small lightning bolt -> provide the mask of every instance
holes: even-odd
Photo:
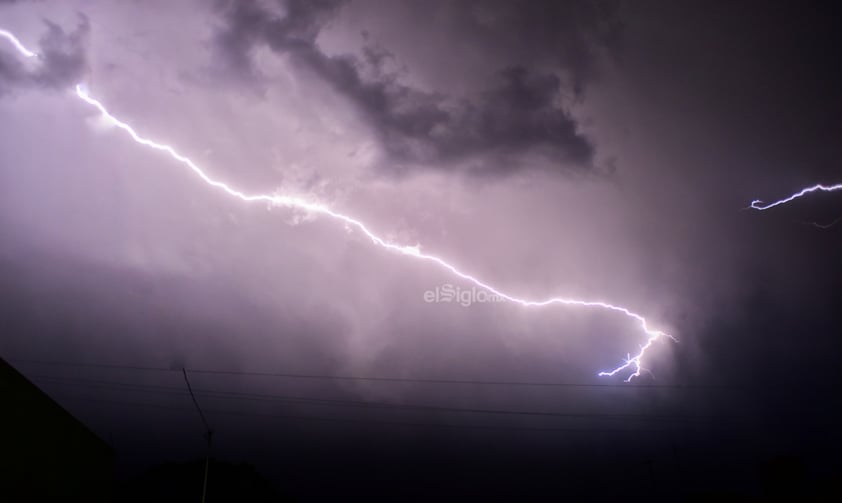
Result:
[[[759,210],[766,210],[781,205],[785,204],[811,193],[819,191],[826,192],[834,192],[832,191],[842,190],[842,183],[834,185],[829,185],[817,184],[813,186],[805,188],[785,198],[765,205],[762,200],[753,200],[750,204],[748,208]]]
[[[839,217],[829,223],[823,224],[816,222],[802,222],[803,224],[812,226],[824,230],[829,229],[833,227],[842,220],[842,217]]]
[[[646,353],[659,338],[666,337],[675,341],[673,336],[663,331],[650,328],[647,319],[641,315],[627,308],[602,301],[591,301],[559,297],[554,297],[542,300],[532,300],[518,297],[504,292],[472,275],[463,272],[452,264],[437,256],[421,252],[419,246],[406,246],[387,241],[370,230],[363,222],[352,217],[335,211],[324,205],[293,196],[264,194],[246,194],[220,181],[213,179],[189,158],[177,152],[173,147],[150,140],[138,134],[133,127],[113,116],[101,102],[90,96],[80,83],[75,89],[76,96],[95,109],[115,126],[129,135],[136,143],[165,153],[188,168],[207,184],[245,202],[266,202],[277,206],[303,210],[335,219],[359,231],[367,237],[376,245],[393,252],[435,264],[456,276],[506,300],[527,307],[543,307],[551,305],[561,305],[603,309],[621,314],[637,322],[647,338],[633,357],[630,353],[622,364],[612,370],[599,372],[598,376],[612,376],[625,371],[631,372],[626,379],[626,383],[647,371],[642,362]],[[28,57],[38,55],[26,49],[11,33],[0,29],[0,33],[9,40],[20,53]]]

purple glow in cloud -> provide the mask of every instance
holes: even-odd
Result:
[[[421,252],[419,245],[407,246],[388,241],[373,232],[361,221],[348,215],[337,212],[322,204],[294,195],[247,194],[211,177],[189,158],[179,153],[171,146],[153,141],[138,134],[133,127],[113,116],[101,102],[90,96],[82,85],[78,84],[75,89],[75,93],[78,98],[94,108],[115,126],[129,135],[136,143],[165,153],[175,160],[186,166],[205,183],[245,202],[266,202],[274,205],[303,211],[332,218],[364,234],[376,245],[388,250],[410,257],[434,263],[456,276],[506,300],[527,307],[542,307],[552,305],[559,305],[598,308],[619,313],[638,322],[647,340],[633,356],[629,354],[623,364],[611,370],[599,372],[598,376],[613,376],[628,369],[632,372],[625,381],[630,381],[646,370],[643,364],[643,358],[654,342],[663,336],[675,340],[673,336],[663,331],[651,328],[645,317],[625,307],[599,300],[595,301],[560,297],[553,297],[541,300],[523,298],[506,293],[497,287],[461,270],[449,262],[438,256]],[[36,58],[37,54],[29,50],[11,33],[0,29],[0,34],[9,41],[21,55]]]

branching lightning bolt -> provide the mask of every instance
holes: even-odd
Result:
[[[598,376],[613,376],[625,371],[630,371],[626,383],[647,371],[642,362],[646,353],[659,338],[666,337],[675,341],[673,336],[663,331],[650,328],[647,318],[627,308],[602,301],[590,301],[560,297],[554,297],[542,300],[532,300],[518,297],[507,293],[461,270],[438,256],[422,253],[419,246],[406,246],[387,241],[370,230],[363,222],[345,214],[337,212],[324,205],[308,201],[300,197],[268,194],[247,194],[211,177],[189,158],[177,152],[173,147],[150,140],[138,134],[133,127],[112,115],[102,103],[89,95],[80,83],[75,89],[76,96],[95,109],[115,126],[129,135],[136,143],[165,153],[188,168],[203,181],[207,184],[245,202],[264,202],[283,207],[302,210],[337,220],[365,235],[376,245],[393,252],[435,264],[456,276],[506,300],[527,307],[542,307],[552,305],[575,306],[608,310],[621,314],[637,322],[645,335],[645,341],[634,355],[629,354],[622,364],[611,370],[598,372]],[[0,35],[9,40],[22,55],[34,58],[37,54],[28,50],[12,33],[0,29]]]
[[[757,210],[767,210],[774,207],[785,204],[809,194],[817,191],[830,192],[842,190],[842,183],[834,185],[829,185],[817,184],[803,189],[785,198],[765,205],[762,200],[754,200],[750,203],[749,208]]]

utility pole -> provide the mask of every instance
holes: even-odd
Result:
[[[648,467],[648,469],[650,484],[651,493],[654,498],[657,494],[657,490],[655,480],[655,476],[654,463],[653,459],[649,458],[644,462]]]
[[[202,496],[202,503],[205,503],[206,495],[208,474],[209,462],[209,458],[211,450],[212,430],[208,430],[206,435],[207,443],[206,461],[205,465],[203,485]]]
[[[185,367],[182,368],[184,378],[189,392],[193,402],[199,414],[206,431],[205,436],[207,444],[206,459],[204,473],[204,477],[202,495],[202,503],[205,503],[207,488],[207,484],[209,464],[209,460],[211,449],[213,431],[210,427],[196,399],[189,381]]]

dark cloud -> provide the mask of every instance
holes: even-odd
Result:
[[[492,54],[506,54],[521,64],[536,67],[551,67],[564,73],[569,80],[570,87],[577,93],[581,93],[585,85],[596,76],[600,50],[606,49],[613,53],[618,51],[622,25],[618,15],[620,5],[612,0],[585,0],[562,2],[513,2],[505,0],[482,1],[474,0],[450,5],[446,13],[461,36]],[[427,2],[417,2],[421,8],[427,8]]]
[[[593,167],[594,145],[577,129],[577,123],[562,104],[562,96],[581,95],[583,84],[592,72],[593,59],[582,31],[533,22],[543,16],[559,19],[556,7],[547,12],[530,8],[510,12],[509,4],[472,4],[469,17],[463,13],[454,17],[464,20],[468,31],[476,31],[481,18],[483,37],[496,32],[528,33],[525,44],[536,49],[536,55],[561,44],[565,48],[551,66],[535,64],[535,69],[525,65],[505,66],[494,75],[487,89],[470,98],[457,100],[439,93],[422,91],[400,82],[399,74],[386,70],[384,63],[394,57],[389,52],[368,42],[361,58],[348,55],[328,55],[317,45],[316,38],[343,2],[331,0],[308,2],[294,0],[283,4],[286,11],[279,16],[254,2],[239,2],[219,7],[224,24],[215,38],[219,60],[228,70],[248,80],[257,74],[248,54],[252,47],[264,44],[276,52],[291,56],[296,64],[313,74],[351,102],[377,133],[386,152],[395,161],[453,166],[453,161],[472,160],[469,164],[478,173],[509,171],[527,166],[524,155],[535,153],[565,167]],[[595,26],[601,11],[587,10],[585,26]],[[572,92],[564,93],[561,73],[570,78]],[[565,20],[583,18],[578,14],[560,17]],[[486,157],[482,162],[475,159],[480,153]]]
[[[90,28],[87,18],[80,14],[78,24],[72,32],[66,32],[59,26],[49,21],[45,21],[48,30],[39,42],[38,57],[34,65],[28,61],[23,61],[17,53],[6,51],[0,53],[0,95],[17,87],[37,87],[51,89],[63,89],[78,83],[87,70],[88,65],[85,48],[85,44]]]

